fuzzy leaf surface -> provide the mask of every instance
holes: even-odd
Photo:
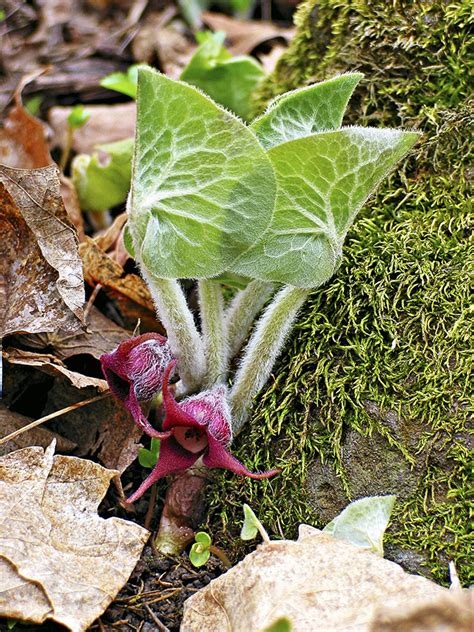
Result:
[[[226,272],[237,256],[250,247],[269,225],[275,197],[275,179],[270,161],[254,135],[241,121],[192,87],[170,79],[150,69],[140,69],[139,74],[137,130],[130,215],[130,227],[137,256],[151,273],[164,278],[208,278]]]
[[[334,130],[340,127],[347,104],[356,86],[363,76],[361,73],[350,73],[284,94],[272,101],[263,115],[255,120],[251,126],[263,146],[267,149],[287,141],[311,135],[319,132]]]
[[[366,548],[383,557],[383,537],[389,521],[396,497],[392,495],[361,498],[351,503],[322,530],[340,540],[344,540],[362,548]]]
[[[277,199],[270,227],[258,242],[237,260],[231,271],[257,279],[280,282],[303,288],[319,287],[334,274],[340,260],[344,239],[360,208],[385,176],[412,146],[418,137],[417,133],[394,130],[354,127],[300,138],[272,147],[268,152],[277,177]]]

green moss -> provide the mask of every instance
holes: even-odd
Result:
[[[374,125],[416,127],[424,132],[423,139],[398,171],[391,176],[363,212],[348,236],[343,265],[331,283],[312,294],[267,388],[257,399],[253,418],[235,444],[236,455],[254,469],[282,466],[282,475],[267,482],[244,481],[219,473],[212,487],[210,525],[223,544],[238,550],[243,501],[249,503],[271,533],[294,538],[299,521],[321,526],[350,499],[367,493],[397,493],[398,500],[388,542],[402,550],[419,551],[427,565],[422,571],[446,583],[448,559],[455,560],[462,582],[469,582],[469,563],[469,444],[470,322],[473,310],[469,301],[468,276],[474,262],[473,250],[468,240],[470,219],[468,162],[472,131],[472,108],[467,101],[467,20],[470,13],[470,2],[374,3],[351,0],[313,0],[301,6],[297,14],[298,36],[260,92],[259,109],[271,97],[315,79],[322,79],[344,71],[360,70],[367,75],[350,106],[347,122]]]

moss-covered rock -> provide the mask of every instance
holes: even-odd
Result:
[[[467,24],[472,8],[469,1],[369,2],[362,0],[309,0],[297,12],[298,36],[261,90],[258,109],[273,95],[347,71],[362,71],[366,75],[353,98],[345,122],[365,125],[415,127],[424,132],[422,140],[397,172],[392,175],[362,213],[348,237],[343,264],[331,283],[311,295],[270,383],[256,403],[253,418],[237,441],[237,455],[255,470],[281,465],[284,474],[267,482],[242,481],[223,476],[215,481],[212,522],[222,526],[222,537],[238,533],[242,501],[250,504],[270,531],[292,537],[300,520],[321,527],[351,499],[370,494],[396,493],[398,497],[387,548],[390,556],[412,569],[447,582],[447,561],[453,558],[463,581],[468,581],[469,474],[468,394],[470,371],[469,322],[474,314],[469,302],[468,279],[474,264],[473,250],[469,243],[469,156],[472,122],[467,75]]]

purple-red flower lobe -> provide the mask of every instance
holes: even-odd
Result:
[[[158,460],[151,473],[138,489],[126,502],[130,503],[134,502],[156,481],[164,476],[182,471],[192,466],[201,457],[204,465],[210,468],[220,468],[227,469],[239,475],[257,479],[268,478],[280,472],[277,468],[266,472],[252,473],[227,450],[232,438],[230,412],[227,400],[227,388],[223,385],[218,385],[212,389],[188,398],[180,402],[176,402],[169,388],[169,379],[176,363],[173,359],[166,368],[163,380],[163,397],[166,416],[163,422],[163,432],[170,434],[161,440]]]
[[[165,369],[169,364],[172,358],[172,354],[166,338],[156,333],[148,333],[123,341],[111,354],[103,354],[100,359],[103,372],[113,395],[125,405],[138,425],[148,434],[155,437],[163,438],[165,436],[153,428],[141,410],[140,402],[152,399],[162,388]]]

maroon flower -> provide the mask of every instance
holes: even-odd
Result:
[[[183,471],[192,466],[201,456],[204,465],[210,468],[220,468],[227,469],[239,475],[257,479],[268,478],[280,472],[279,468],[259,473],[252,473],[227,450],[232,438],[230,422],[230,413],[226,397],[226,387],[221,384],[210,390],[188,398],[179,403],[175,401],[169,389],[168,381],[177,361],[172,360],[166,369],[163,381],[163,395],[166,414],[163,424],[163,430],[170,434],[161,441],[158,461],[151,473],[138,489],[126,502],[130,503],[135,502],[157,480],[167,475]]]
[[[162,438],[167,436],[171,433],[161,433],[153,428],[141,410],[140,402],[152,399],[162,388],[164,372],[173,357],[166,338],[158,334],[148,333],[123,341],[111,354],[103,354],[100,359],[103,372],[113,395],[125,405],[135,421],[149,436]]]

